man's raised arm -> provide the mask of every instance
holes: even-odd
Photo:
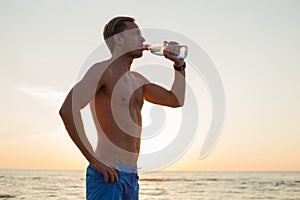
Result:
[[[182,107],[184,103],[185,97],[185,89],[186,85],[185,74],[185,63],[182,59],[178,59],[174,57],[174,52],[173,54],[171,50],[169,52],[167,48],[164,52],[164,56],[168,59],[174,62],[174,73],[175,73],[174,77],[174,81],[171,90],[167,90],[164,88],[155,84],[151,83],[147,81],[143,88],[144,90],[144,96],[147,101],[157,104],[172,107]],[[170,42],[169,45],[175,45],[175,49],[178,44],[174,42]]]

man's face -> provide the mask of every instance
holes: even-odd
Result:
[[[134,22],[126,22],[125,21],[126,27],[122,33],[122,36],[124,40],[123,45],[123,49],[125,53],[130,55],[134,57],[135,58],[137,58],[142,56],[143,48],[143,43],[145,40],[143,37],[139,28]]]

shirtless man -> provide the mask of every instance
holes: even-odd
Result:
[[[142,120],[141,111],[144,99],[152,103],[172,107],[178,107],[183,106],[185,93],[185,62],[181,59],[175,58],[177,49],[179,49],[177,42],[170,42],[164,53],[165,58],[171,60],[174,64],[174,81],[170,91],[150,82],[140,74],[129,70],[134,59],[141,57],[143,53],[144,39],[140,31],[133,18],[127,17],[115,17],[105,26],[103,34],[108,47],[110,49],[112,56],[109,60],[94,64],[87,72],[83,78],[73,87],[67,96],[60,110],[60,114],[67,130],[71,138],[88,161],[89,165],[87,169],[86,185],[87,189],[86,197],[91,200],[98,199],[138,199],[138,179],[136,166],[140,148],[140,139],[142,128]],[[80,110],[85,107],[89,102],[98,134],[98,142],[95,152],[85,134],[83,123],[81,117]]]

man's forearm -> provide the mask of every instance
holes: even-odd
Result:
[[[76,145],[89,162],[91,162],[96,159],[96,156],[94,151],[85,134],[82,121],[80,110],[76,110],[71,108],[62,107],[61,111],[60,109],[60,114],[63,121],[66,129],[71,138]]]
[[[171,91],[176,95],[177,100],[179,104],[179,106],[183,106],[185,98],[185,89],[186,85],[185,74],[185,70],[180,71],[176,71],[175,69],[175,76]]]

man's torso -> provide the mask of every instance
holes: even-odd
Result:
[[[137,73],[129,71],[125,73],[115,68],[108,67],[104,72],[101,78],[103,78],[103,85],[97,92],[94,101],[95,114],[100,127],[97,128],[98,134],[98,141],[96,150],[96,154],[101,158],[109,162],[117,163],[136,164],[140,148],[140,138],[142,127],[142,122],[141,111],[143,103],[143,91],[142,82],[137,75]]]

